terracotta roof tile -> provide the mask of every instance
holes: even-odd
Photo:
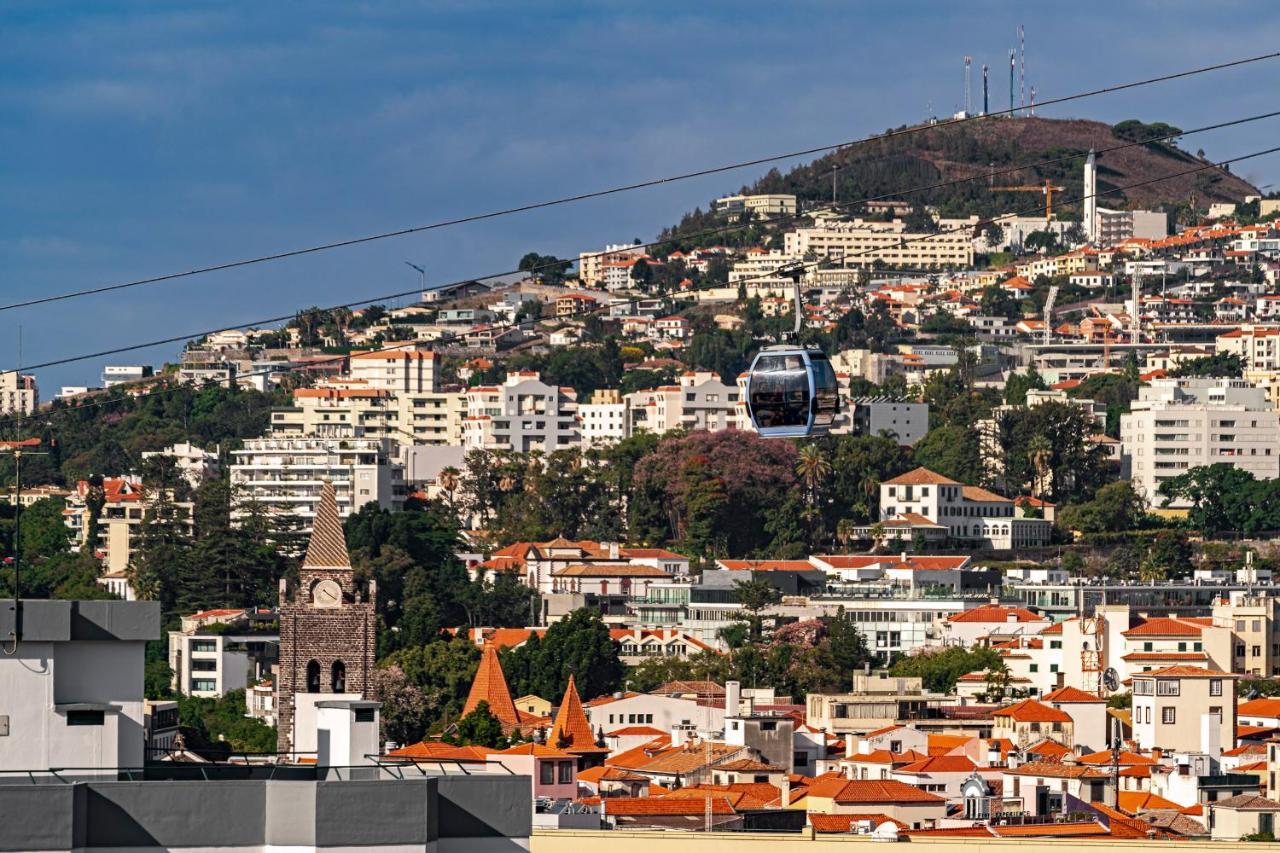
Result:
[[[570,674],[565,693],[557,712],[553,726],[547,738],[547,743],[559,749],[564,749],[574,753],[604,751],[595,744],[596,737],[587,718],[575,685],[574,676]]]
[[[924,467],[920,467],[894,478],[882,482],[882,485],[961,485],[956,481],[945,477]]]
[[[1010,717],[1018,722],[1033,722],[1072,723],[1072,718],[1065,712],[1032,699],[1026,699],[1012,705],[997,710],[992,714],[996,717]]]
[[[504,730],[509,731],[518,727],[520,723],[519,714],[511,697],[498,656],[496,647],[486,642],[483,650],[481,661],[474,678],[463,711],[463,715],[471,713],[482,702],[486,702],[490,713],[502,723]]]

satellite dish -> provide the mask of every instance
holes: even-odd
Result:
[[[1113,692],[1117,691],[1120,685],[1117,671],[1114,667],[1109,667],[1102,673],[1102,683],[1107,692]]]
[[[881,842],[895,842],[899,841],[899,832],[896,824],[891,820],[887,820],[875,827],[871,834],[874,841]]]

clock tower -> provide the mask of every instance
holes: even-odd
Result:
[[[376,655],[376,584],[371,579],[364,590],[355,583],[332,483],[324,481],[297,587],[292,589],[283,578],[280,583],[279,617],[280,627],[280,659],[276,693],[278,748],[282,753],[315,751],[316,702],[334,699],[362,699],[368,695]]]

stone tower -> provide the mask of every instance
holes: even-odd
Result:
[[[299,572],[299,584],[293,589],[281,579],[279,606],[280,638],[279,676],[276,687],[278,749],[282,752],[311,752],[315,750],[315,702],[328,699],[367,697],[376,656],[376,584],[370,580],[366,589],[357,588],[331,481],[324,482],[306,554]]]

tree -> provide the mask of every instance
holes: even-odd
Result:
[[[1168,375],[1172,377],[1208,377],[1225,378],[1230,377],[1237,378],[1243,375],[1245,364],[1243,357],[1234,353],[1216,353],[1210,356],[1204,356],[1180,362]]]
[[[558,284],[563,283],[567,271],[572,265],[571,261],[558,259],[553,255],[541,255],[535,252],[529,252],[520,259],[517,269],[529,273],[535,278],[549,284]]]
[[[488,702],[481,700],[472,711],[460,719],[453,734],[453,739],[457,744],[480,746],[498,749],[504,748],[508,745],[500,721],[491,713]]]
[[[972,428],[956,425],[947,425],[930,430],[914,447],[914,457],[916,464],[963,483],[976,483],[981,481],[984,471],[980,453],[977,432]]]
[[[1146,516],[1146,501],[1135,489],[1132,481],[1119,481],[1100,487],[1092,500],[1065,506],[1058,515],[1057,523],[1061,527],[1086,533],[1117,532],[1138,529],[1143,526]]]
[[[21,535],[22,558],[27,561],[51,557],[65,552],[69,549],[70,536],[62,512],[65,503],[62,499],[46,498],[35,502],[28,507],[19,510]]]
[[[438,731],[459,717],[479,663],[480,651],[467,636],[442,638],[423,644],[400,648],[381,660],[378,667],[385,669],[397,668],[402,672],[407,683],[421,692],[428,710],[426,724],[421,723],[412,712],[396,718],[397,725],[424,726],[426,731]],[[390,696],[399,697],[398,677],[390,676],[385,686]],[[410,710],[416,707],[416,697],[406,696],[411,699]],[[401,743],[413,742],[412,738],[405,736]]]
[[[1011,320],[1020,319],[1022,315],[1021,304],[1019,300],[998,284],[993,284],[982,289],[980,297],[980,310],[984,316],[1001,317]]]
[[[582,607],[550,626],[543,637],[537,642],[532,638],[521,646],[504,652],[502,658],[503,668],[514,695],[535,694],[556,702],[564,694],[570,674],[575,675],[576,686],[584,700],[615,692],[622,686],[625,668],[619,657],[617,644],[611,639],[608,626],[603,622],[598,612]]]
[[[781,601],[781,592],[764,579],[753,576],[746,580],[734,580],[734,598],[750,616],[751,633],[753,638],[757,640],[761,637],[761,612]]]
[[[1022,406],[1026,404],[1027,392],[1032,389],[1043,390],[1047,387],[1042,376],[1031,366],[1024,375],[1015,373],[1010,375],[1005,385],[1004,399],[1006,404],[1016,406]]]
[[[373,698],[382,703],[381,712],[381,738],[404,745],[420,742],[429,730],[432,715],[436,707],[435,697],[430,696],[417,684],[413,683],[399,666],[392,664],[375,668],[371,692]]]
[[[986,223],[981,230],[985,238],[987,246],[992,249],[996,249],[1004,242],[1005,236],[1004,230],[999,221],[991,220]]]
[[[923,687],[927,690],[947,694],[953,691],[960,676],[970,672],[988,670],[1002,665],[1003,661],[997,651],[988,647],[971,647],[950,646],[939,650],[925,650],[901,659],[891,667],[890,672],[896,676],[912,676],[922,678]]]
[[[815,444],[806,444],[799,451],[796,469],[796,473],[804,489],[806,502],[805,517],[810,523],[811,534],[810,539],[811,543],[816,543],[821,537],[822,528],[819,498],[822,487],[830,477],[833,469],[831,463],[820,447]]]

